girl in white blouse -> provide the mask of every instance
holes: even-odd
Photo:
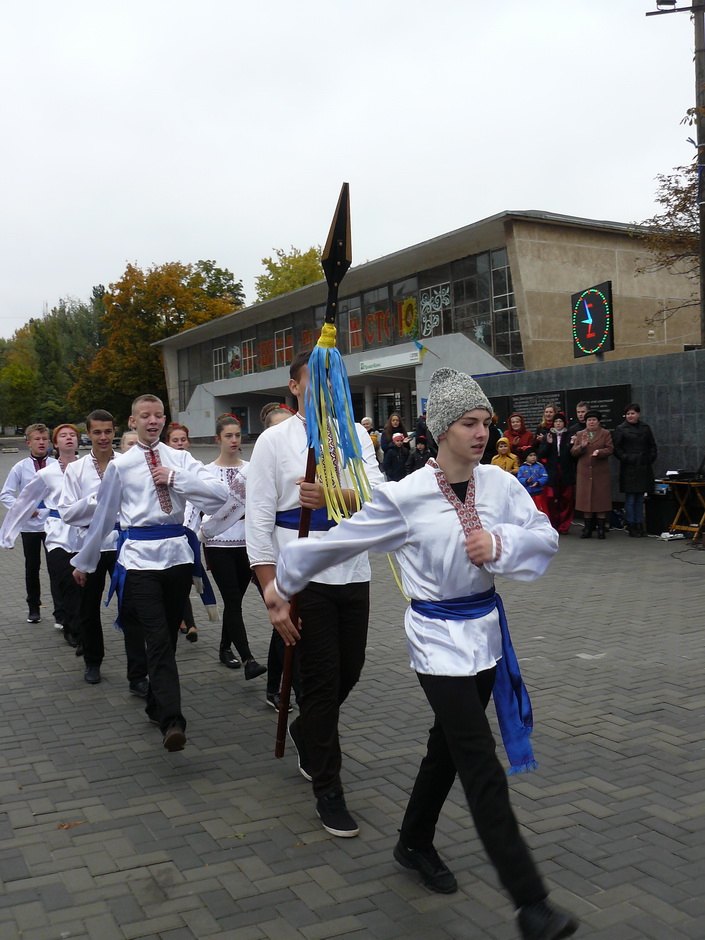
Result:
[[[245,485],[248,463],[240,457],[242,432],[240,423],[233,415],[219,416],[216,423],[216,441],[220,447],[220,456],[205,468],[229,487],[230,499],[215,515],[204,518],[201,524],[201,539],[205,542],[208,565],[224,602],[222,630],[219,656],[220,662],[230,668],[239,668],[239,662],[230,649],[231,642],[235,647],[244,665],[245,678],[249,680],[265,674],[268,667],[258,664],[251,652],[242,613],[242,601],[251,577],[250,567],[245,544]]]

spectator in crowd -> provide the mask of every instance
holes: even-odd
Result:
[[[409,444],[409,437],[398,413],[392,413],[389,418],[382,432],[380,439],[380,446],[384,455],[392,445],[392,439],[394,434],[401,433],[405,443]]]
[[[415,439],[415,450],[409,456],[406,463],[406,475],[415,471],[424,465],[432,455],[427,445],[426,439],[422,436],[417,435]]]
[[[132,430],[128,430],[123,433],[120,442],[119,449],[121,453],[125,453],[131,449],[138,441],[138,435],[137,431]]]
[[[597,519],[598,539],[605,539],[605,517],[612,510],[611,485],[608,458],[614,451],[611,433],[600,425],[601,417],[599,412],[591,410],[586,413],[586,430],[578,432],[570,453],[577,459],[576,509],[583,513],[585,524],[581,538],[590,538],[595,526],[595,515]]]
[[[491,461],[492,465],[498,466],[502,469],[515,475],[517,474],[519,467],[519,463],[517,457],[511,452],[509,442],[505,437],[500,437],[497,443],[497,454]]]
[[[625,517],[630,537],[643,537],[643,518],[644,494],[652,491],[654,482],[653,465],[657,457],[657,447],[651,428],[641,420],[641,409],[638,403],[628,404],[625,414],[625,421],[616,428],[612,434],[615,456],[620,464],[619,483],[620,491],[625,494]]]
[[[553,425],[554,417],[560,410],[559,406],[553,404],[549,404],[545,406],[541,423],[537,426],[534,437],[534,443],[536,447],[540,447],[545,438],[547,432]]]
[[[424,438],[426,445],[426,449],[430,455],[435,457],[437,454],[437,448],[433,439],[428,430],[426,422],[426,413],[424,410],[417,419],[414,438],[417,439],[420,437]]]
[[[509,416],[507,429],[504,436],[509,442],[511,451],[516,455],[520,463],[523,461],[527,452],[534,447],[534,436],[530,430],[526,428],[524,417],[518,413],[514,413]]]
[[[576,422],[571,425],[568,429],[569,434],[572,439],[579,431],[586,430],[585,417],[589,409],[588,403],[581,401],[576,406]]]
[[[373,444],[376,453],[379,447],[379,438],[377,433],[374,429],[373,421],[371,417],[367,416],[362,418],[360,422],[369,434]]]
[[[405,442],[405,436],[400,432],[396,432],[392,438],[392,446],[385,452],[383,464],[383,469],[387,480],[392,481],[399,481],[407,475],[406,464],[409,454],[409,449]]]
[[[551,523],[559,533],[564,534],[569,532],[573,517],[574,509],[575,462],[571,454],[571,441],[569,432],[566,428],[566,418],[564,412],[559,412],[555,415],[552,429],[547,433],[544,441],[539,450],[538,456],[545,466],[549,477],[549,484],[545,492]]]
[[[496,446],[499,439],[502,435],[499,425],[499,420],[497,415],[493,413],[488,431],[488,439],[486,447],[482,457],[479,463],[487,465],[491,463],[493,457],[496,453]]]
[[[527,491],[540,511],[550,518],[545,490],[548,483],[548,474],[542,464],[538,462],[536,450],[530,450],[526,453],[524,464],[518,469],[517,478]]]

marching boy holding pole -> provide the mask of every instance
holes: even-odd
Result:
[[[439,446],[438,457],[401,482],[379,485],[371,500],[354,515],[317,539],[294,540],[281,548],[275,576],[264,589],[271,620],[288,645],[299,642],[299,628],[289,619],[289,600],[322,571],[368,550],[398,553],[405,593],[413,599],[404,619],[411,662],[436,718],[404,817],[394,855],[400,865],[418,871],[430,889],[449,894],[457,889],[456,880],[433,847],[436,823],[457,773],[461,780],[477,831],[502,883],[516,907],[522,940],[559,940],[577,931],[577,919],[548,903],[547,892],[511,809],[505,773],[495,753],[495,742],[484,711],[493,692],[503,741],[514,773],[536,767],[529,739],[532,726],[531,708],[508,633],[502,603],[494,588],[494,575],[529,581],[544,573],[559,544],[557,534],[514,476],[481,464],[493,408],[476,382],[466,374],[442,368],[431,379],[426,422]]]

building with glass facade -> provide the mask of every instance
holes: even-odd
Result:
[[[697,314],[684,309],[662,323],[651,322],[660,309],[690,299],[693,288],[686,277],[663,272],[640,273],[650,260],[631,226],[533,211],[503,213],[351,269],[342,283],[339,301],[337,345],[345,357],[357,418],[367,414],[381,427],[392,411],[400,412],[406,424],[412,426],[426,396],[431,373],[442,364],[461,369],[473,375],[548,368],[581,363],[573,358],[571,296],[608,280],[612,285],[615,350],[604,353],[606,360],[678,352],[699,341]],[[212,436],[215,417],[224,412],[238,414],[247,433],[260,432],[259,412],[264,402],[288,399],[288,366],[296,352],[313,349],[324,317],[327,287],[324,280],[165,339],[158,344],[162,350],[172,417],[188,425],[194,438]]]

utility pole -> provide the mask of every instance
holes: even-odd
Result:
[[[698,189],[699,247],[700,338],[701,348],[705,349],[705,3],[697,3],[690,6],[676,7],[677,0],[656,0],[657,11],[646,12],[646,16],[660,15],[686,11],[693,15],[694,29],[695,93],[695,115],[697,146]]]

